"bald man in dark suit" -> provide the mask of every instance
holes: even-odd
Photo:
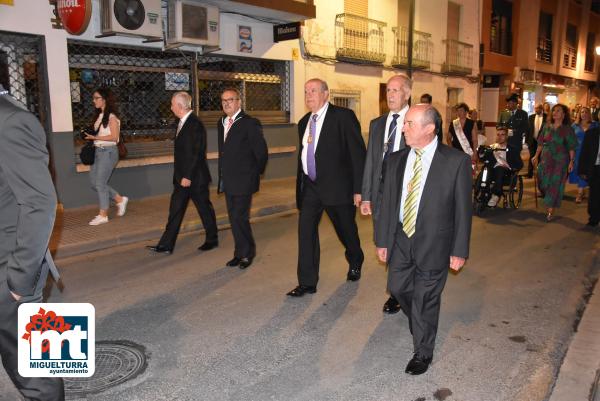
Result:
[[[433,106],[420,104],[410,108],[404,120],[404,135],[408,148],[391,155],[388,161],[380,214],[375,229],[375,241],[379,259],[388,264],[388,287],[391,293],[398,301],[409,320],[409,328],[413,337],[414,355],[406,367],[405,372],[412,375],[418,375],[426,372],[432,360],[438,323],[442,292],[448,273],[448,268],[459,272],[468,257],[471,226],[471,160],[468,155],[438,142],[435,135],[441,127],[441,118]]]

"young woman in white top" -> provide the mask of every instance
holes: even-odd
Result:
[[[113,198],[118,208],[117,215],[122,216],[125,214],[128,200],[127,196],[121,196],[118,192],[107,184],[119,159],[117,146],[120,136],[120,121],[116,115],[116,109],[114,99],[109,89],[105,88],[98,88],[93,94],[93,102],[96,109],[94,127],[96,135],[86,135],[86,139],[94,141],[95,151],[95,160],[90,170],[90,179],[92,187],[97,193],[99,198],[99,213],[89,223],[89,225],[100,225],[108,222],[108,209],[110,205],[110,199]]]

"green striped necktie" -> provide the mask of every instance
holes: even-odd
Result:
[[[415,233],[416,225],[416,220],[418,208],[418,198],[420,191],[422,168],[422,162],[421,158],[424,152],[424,149],[415,149],[416,157],[413,166],[413,175],[408,184],[407,189],[407,194],[404,205],[403,214],[403,230],[409,238]]]

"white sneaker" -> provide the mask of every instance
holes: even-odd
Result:
[[[119,204],[118,202],[117,205],[118,209],[117,216],[121,217],[122,216],[126,213],[126,210],[129,198],[125,196],[122,196],[122,200]]]
[[[96,215],[89,223],[89,225],[94,226],[96,226],[102,224],[108,223],[108,217],[106,216]]]
[[[494,194],[493,194],[487,204],[490,207],[494,207],[498,204],[499,198],[499,196]]]

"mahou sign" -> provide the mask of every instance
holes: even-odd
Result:
[[[79,35],[85,31],[89,23],[91,17],[92,5],[91,0],[56,0],[56,9],[64,27],[67,32],[74,35]]]

